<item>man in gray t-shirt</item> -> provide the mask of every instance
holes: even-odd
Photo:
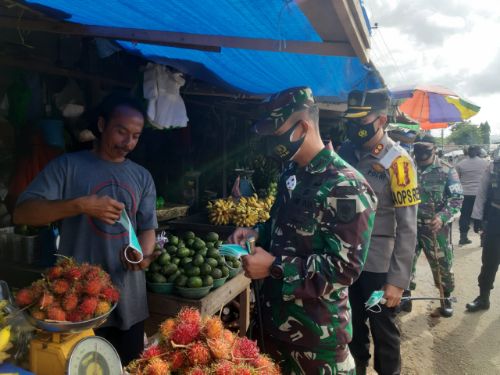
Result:
[[[475,200],[483,173],[487,169],[489,162],[479,156],[481,149],[479,146],[470,146],[468,149],[468,157],[457,164],[456,169],[458,173],[463,190],[464,197],[459,222],[460,237],[459,244],[462,245],[470,244],[471,240],[468,237],[471,216]]]
[[[94,150],[64,155],[50,163],[34,180],[19,198],[14,213],[15,224],[42,225],[59,221],[61,235],[59,253],[73,257],[79,262],[88,262],[101,265],[111,276],[121,295],[118,305],[103,328],[96,331],[110,341],[118,351],[124,364],[137,357],[143,349],[144,321],[148,316],[144,270],[157,255],[154,251],[157,223],[155,211],[156,194],[153,179],[147,170],[127,159],[126,155],[134,149],[144,126],[144,116],[140,105],[128,97],[111,96],[103,102],[98,122],[99,139]],[[129,263],[123,259],[123,250],[128,243],[128,232],[117,221],[123,209],[127,211],[137,233],[144,255],[144,260],[138,264]]]

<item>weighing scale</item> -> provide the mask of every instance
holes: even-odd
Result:
[[[28,313],[24,314],[30,323],[42,331],[30,342],[30,371],[38,375],[114,375],[122,373],[122,365],[118,354],[112,345],[105,339],[94,335],[93,329],[103,324],[116,305],[116,303],[109,312],[96,318],[81,322],[63,322],[43,321],[35,319]]]

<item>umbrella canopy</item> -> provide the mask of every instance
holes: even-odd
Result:
[[[412,88],[403,88],[392,90],[391,95],[393,99],[401,101],[399,106],[399,110],[411,118],[419,122],[421,129],[427,130],[431,129],[446,128],[449,123],[460,122],[473,116],[479,112],[480,107],[467,100],[463,99],[457,94],[446,88],[438,86],[429,86],[419,85]]]

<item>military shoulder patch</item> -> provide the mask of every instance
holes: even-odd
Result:
[[[419,194],[416,170],[411,160],[405,154],[396,158],[391,164],[389,171],[392,196],[395,207],[404,207],[416,205],[420,203],[420,198]]]
[[[336,216],[339,222],[346,224],[351,222],[354,218],[356,214],[356,199],[345,199],[337,198],[336,203],[336,210],[337,208]]]

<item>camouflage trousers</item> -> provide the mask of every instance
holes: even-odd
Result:
[[[438,279],[438,268],[440,272],[441,282],[444,293],[450,294],[454,289],[454,274],[452,268],[454,255],[452,245],[449,240],[451,225],[444,226],[436,235],[436,242],[437,258],[434,249],[434,236],[427,226],[419,224],[417,234],[417,245],[414,259],[412,267],[412,271],[410,287],[413,291],[416,287],[415,277],[416,273],[416,264],[422,250],[423,250],[431,268],[436,287],[439,288]]]
[[[343,345],[331,350],[310,350],[304,351],[304,349],[267,337],[265,341],[266,352],[279,364],[284,375],[356,375],[354,360],[350,353],[347,345]]]

